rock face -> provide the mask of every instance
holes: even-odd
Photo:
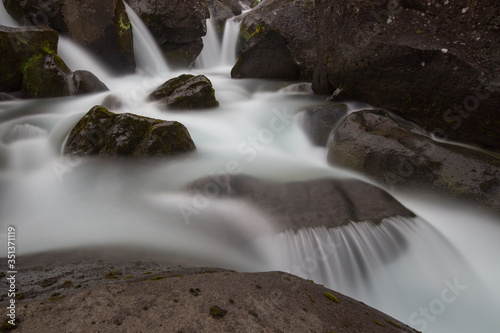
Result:
[[[215,19],[218,32],[221,33],[223,30],[225,21],[230,18],[241,14],[242,10],[241,5],[239,0],[207,0],[210,12],[210,18]]]
[[[23,71],[27,63],[35,56],[50,53],[54,53],[57,51],[58,39],[58,32],[48,27],[41,26],[25,28],[13,28],[0,26],[0,53],[2,58],[0,62],[0,92],[11,92],[20,91],[22,87],[23,75]]]
[[[422,190],[442,192],[450,195],[476,201],[500,211],[500,159],[487,154],[456,146],[437,142],[425,136],[414,132],[410,126],[396,120],[385,111],[371,111],[359,111],[350,115],[336,128],[334,135],[334,141],[330,144],[328,158],[331,163],[362,172],[389,186]]]
[[[149,96],[151,100],[158,101],[162,101],[169,109],[201,109],[217,107],[219,106],[219,102],[215,99],[215,92],[209,79],[202,75],[197,76],[184,74],[180,76],[169,80],[158,88]]]
[[[167,1],[161,0],[129,0],[128,2],[135,11],[140,16],[155,38],[169,63],[173,67],[189,67],[201,52],[203,48],[203,43],[201,37],[206,35],[206,19],[210,17],[210,13],[206,0]]]
[[[188,190],[212,197],[240,199],[254,205],[269,216],[278,228],[282,230],[324,226],[330,228],[346,225],[351,221],[355,222],[368,220],[377,223],[386,218],[396,216],[403,216],[414,217],[413,213],[407,209],[386,192],[376,187],[357,180],[340,180],[322,179],[300,182],[279,183],[242,175],[234,176],[227,176],[216,178],[206,178],[198,180],[188,186]]]
[[[84,156],[119,157],[137,157],[170,156],[195,150],[195,146],[187,129],[181,124],[177,122],[160,120],[129,114],[115,114],[100,106],[95,106],[77,123],[70,133],[64,148],[64,154]]]
[[[4,0],[5,8],[14,19],[23,24],[46,24],[80,44],[88,48],[104,62],[118,73],[129,73],[135,71],[135,64],[132,35],[132,29],[122,0],[88,0],[84,1],[72,0],[28,0],[24,1],[12,0]]]
[[[395,112],[440,136],[494,150],[500,151],[500,116],[498,109],[500,98],[500,20],[500,6],[497,0],[474,2],[462,0],[444,2],[435,0],[423,2],[405,0],[339,1],[316,0],[315,7],[318,47],[318,62],[313,81],[313,90],[319,94],[331,94],[340,87],[343,91],[336,99],[357,99]]]
[[[301,117],[302,125],[306,133],[310,138],[313,144],[317,146],[326,146],[333,128],[347,115],[348,109],[345,104],[336,104],[338,105],[316,107],[302,111],[298,116]]]
[[[240,41],[243,45],[239,55],[239,60],[233,69],[232,76],[236,78],[243,77],[270,78],[312,80],[316,58],[315,29],[313,8],[315,3],[311,0],[304,1],[270,0],[263,3],[244,16],[241,26],[241,36]]]
[[[22,299],[17,300],[16,327],[19,332],[68,332],[77,327],[84,332],[102,331],[108,332],[287,332],[291,326],[294,332],[371,332],[375,333],[416,332],[408,326],[385,314],[354,299],[315,283],[284,272],[244,273],[211,267],[181,267],[165,261],[165,256],[156,255],[153,262],[150,257],[132,254],[127,257],[121,256],[88,255],[84,250],[79,249],[68,253],[54,252],[21,257],[20,263],[24,274],[19,276],[19,282],[28,287]],[[210,309],[215,307],[228,312],[216,319]],[[0,305],[7,307],[9,298],[0,299]],[[157,313],[168,314],[168,323]]]
[[[72,79],[74,87],[74,94],[77,95],[99,92],[107,91],[109,90],[106,85],[99,80],[94,74],[88,71],[78,70],[73,73]]]

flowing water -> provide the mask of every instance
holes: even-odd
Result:
[[[213,83],[221,108],[196,112],[175,112],[162,110],[156,103],[147,101],[148,94],[165,81],[182,73],[170,70],[144,24],[127,8],[132,21],[138,66],[137,74],[124,77],[114,77],[86,52],[65,38],[60,41],[59,52],[72,70],[89,69],[110,87],[110,92],[80,97],[23,101],[17,100],[0,103],[0,231],[4,245],[6,225],[15,225],[17,229],[18,253],[23,254],[82,246],[118,244],[153,248],[188,262],[250,271],[283,270],[308,278],[367,303],[424,332],[497,332],[500,322],[496,312],[500,305],[500,269],[495,256],[500,249],[500,221],[471,206],[458,205],[440,198],[426,198],[397,193],[393,194],[419,216],[415,219],[391,218],[378,226],[365,222],[331,230],[317,228],[280,232],[261,214],[245,203],[212,198],[209,193],[188,194],[183,188],[192,181],[207,176],[217,179],[221,173],[245,174],[280,181],[292,181],[326,178],[364,177],[327,165],[325,149],[312,146],[302,131],[297,113],[305,107],[325,104],[325,99],[283,82],[250,79],[230,80],[229,70],[235,59],[238,24],[234,21],[227,22],[222,40],[209,25],[204,50],[193,73],[206,74]],[[194,153],[171,160],[156,160],[119,163],[65,158],[61,152],[67,134],[84,114],[108,95],[113,95],[122,101],[123,106],[114,112],[129,112],[155,118],[180,121],[188,128],[198,148]],[[361,105],[352,103],[349,107],[352,113]],[[1,245],[0,254],[5,256],[6,246]],[[0,11],[2,23],[7,15]]]

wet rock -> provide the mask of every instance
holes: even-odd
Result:
[[[216,25],[218,33],[223,33],[224,25],[225,21],[230,18],[242,14],[242,8],[240,2],[237,0],[208,0],[207,2],[209,7],[211,16],[209,17],[216,21]]]
[[[46,24],[80,44],[88,48],[104,62],[118,73],[129,73],[135,71],[135,62],[132,37],[132,29],[122,0],[88,0],[84,1],[72,0],[29,0],[25,1],[11,0],[4,0],[4,7],[14,19],[23,24]]]
[[[113,95],[109,95],[102,101],[101,105],[105,107],[106,109],[111,110],[115,110],[121,108],[123,104],[121,100],[117,96]]]
[[[173,67],[185,68],[190,66],[201,52],[203,48],[203,43],[201,37],[206,35],[206,20],[210,15],[209,9],[206,0],[167,1],[159,0],[129,0],[128,3],[142,19],[156,40],[163,52],[169,64]]]
[[[75,71],[74,73],[69,69],[61,58],[56,54],[46,54],[44,55],[38,55],[29,60],[24,69],[22,85],[22,98],[38,98],[59,97],[107,91],[108,89],[95,75],[87,71]]]
[[[377,110],[355,112],[349,115],[336,129],[334,133],[334,140],[330,143],[328,159],[330,163],[361,172],[370,176],[388,186],[404,189],[439,192],[455,197],[474,201],[498,210],[500,209],[500,159],[489,154],[453,145],[437,142],[423,135],[416,132],[414,127],[395,118],[385,111]]]
[[[84,156],[119,157],[155,157],[170,156],[195,150],[195,146],[187,129],[180,123],[173,121],[166,121],[129,114],[115,114],[100,106],[95,106],[76,124],[69,134],[64,150],[65,154]]]
[[[345,104],[336,104],[338,105],[316,107],[302,111],[298,116],[301,117],[302,126],[314,145],[319,146],[327,146],[330,134],[335,126],[347,115],[348,109]]]
[[[188,186],[188,190],[197,193],[201,193],[209,197],[230,198],[245,201],[255,206],[269,216],[277,228],[282,230],[324,226],[328,228],[339,227],[348,224],[352,221],[371,221],[378,224],[384,218],[399,216],[414,217],[413,213],[407,209],[386,192],[374,186],[358,180],[349,179],[345,180],[321,179],[306,181],[280,183],[242,175],[232,176],[227,175],[214,178],[204,178],[196,181]]]
[[[54,97],[71,96],[71,86],[68,79],[72,73],[70,69],[66,65],[58,55],[54,54],[49,54],[45,55],[37,55],[30,60],[25,67],[22,86],[22,98],[41,98]]]
[[[240,32],[240,42],[243,47],[239,54],[241,61],[233,68],[234,77],[240,77],[277,78],[293,80],[298,78],[304,80],[311,80],[316,62],[315,26],[313,9],[314,5],[312,0],[303,1],[271,0],[263,3],[253,10],[246,14],[242,22]],[[291,67],[296,67],[295,71],[284,70],[279,76],[276,70],[272,70],[276,65],[284,69]],[[277,56],[286,55],[282,61],[288,65],[280,65],[280,58],[273,58]]]
[[[58,39],[58,32],[46,26],[29,27],[23,28],[15,28],[0,26],[0,52],[2,59],[0,62],[0,92],[11,92],[20,91],[22,87],[23,71],[26,65],[34,56],[43,54],[54,53],[57,51]]]
[[[219,102],[215,99],[215,92],[209,79],[202,75],[197,76],[184,74],[180,76],[167,81],[153,92],[149,96],[151,100],[160,101],[166,105],[169,109],[201,109],[217,107],[219,106]]]
[[[500,117],[498,110],[500,99],[500,44],[499,25],[500,7],[497,0],[489,0],[472,3],[466,0],[448,1],[430,1],[388,0],[366,1],[351,0],[347,1],[315,1],[315,12],[317,28],[318,60],[312,87],[316,93],[330,95],[338,89],[343,91],[335,100],[356,99],[395,112],[442,137],[500,151]]]
[[[88,71],[78,70],[73,73],[74,94],[78,95],[90,93],[101,92],[108,91],[109,90],[106,85],[102,82],[92,73]]]

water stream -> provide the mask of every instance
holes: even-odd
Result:
[[[500,320],[494,311],[500,309],[500,271],[495,254],[499,252],[500,222],[482,211],[463,205],[458,206],[442,198],[426,198],[397,193],[393,194],[418,215],[415,219],[391,218],[378,226],[365,222],[334,230],[319,228],[287,232],[277,232],[266,217],[245,203],[198,197],[181,190],[191,181],[208,176],[214,177],[229,171],[281,181],[291,181],[327,178],[363,177],[327,164],[325,149],[312,146],[302,130],[296,114],[305,107],[325,104],[325,97],[299,91],[285,82],[248,79],[232,81],[228,72],[235,61],[238,24],[230,19],[226,25],[223,40],[219,40],[210,21],[204,50],[193,72],[206,74],[212,82],[221,106],[214,110],[195,112],[175,112],[162,110],[156,103],[147,101],[147,95],[166,80],[182,73],[170,70],[144,24],[127,8],[132,23],[138,70],[136,74],[123,77],[111,77],[103,65],[70,41],[62,38],[58,52],[73,70],[89,69],[108,85],[110,92],[80,97],[37,100],[0,102],[0,236],[4,242],[6,225],[15,225],[18,230],[18,252],[22,254],[87,245],[126,244],[163,250],[167,255],[191,262],[249,271],[283,270],[308,278],[363,301],[424,332],[497,332]],[[167,161],[158,160],[123,163],[112,163],[89,159],[72,159],[62,156],[61,150],[68,132],[89,109],[111,94],[119,98],[123,105],[117,112],[129,112],[155,118],[180,121],[188,128],[198,149],[193,154]],[[6,13],[0,5],[0,19],[3,25]],[[359,109],[359,104],[349,104],[351,113]],[[5,256],[6,246],[1,246],[0,255]]]

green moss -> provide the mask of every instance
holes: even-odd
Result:
[[[46,288],[55,284],[58,280],[58,278],[47,278],[49,279],[44,279],[40,284],[42,288]]]
[[[152,271],[148,271],[142,274],[143,275],[148,275],[154,273]]]
[[[166,276],[155,276],[150,279],[153,281],[161,280],[166,278]]]
[[[379,326],[384,327],[384,325],[379,321],[375,320],[374,323]]]
[[[289,277],[283,277],[284,280],[291,281],[291,278]]]
[[[0,278],[2,278],[6,276],[5,272],[0,272]]]
[[[18,327],[15,325],[11,325],[9,322],[10,318],[6,318],[0,327],[0,332],[9,332],[16,329]],[[18,323],[19,321],[19,320],[17,317],[15,322]]]
[[[178,298],[174,298],[173,301],[174,303],[178,303],[179,299],[178,301]]]
[[[400,329],[402,328],[401,326],[393,321],[389,320],[387,320],[387,324],[388,323],[393,326]]]
[[[111,271],[105,274],[105,278],[110,279],[121,279],[119,278],[123,275],[122,274],[120,271],[114,270],[116,271]]]
[[[126,277],[125,275],[124,280],[126,280],[134,279],[136,277],[133,275],[129,275],[127,276]]]
[[[25,297],[24,293],[18,293],[15,298],[19,301],[20,300],[25,299]]]
[[[209,311],[211,316],[214,318],[218,319],[223,317],[227,314],[227,310],[222,309],[215,305],[214,305],[210,307]]]
[[[337,303],[341,302],[333,295],[331,293],[325,292],[323,295],[327,298],[336,303]]]

